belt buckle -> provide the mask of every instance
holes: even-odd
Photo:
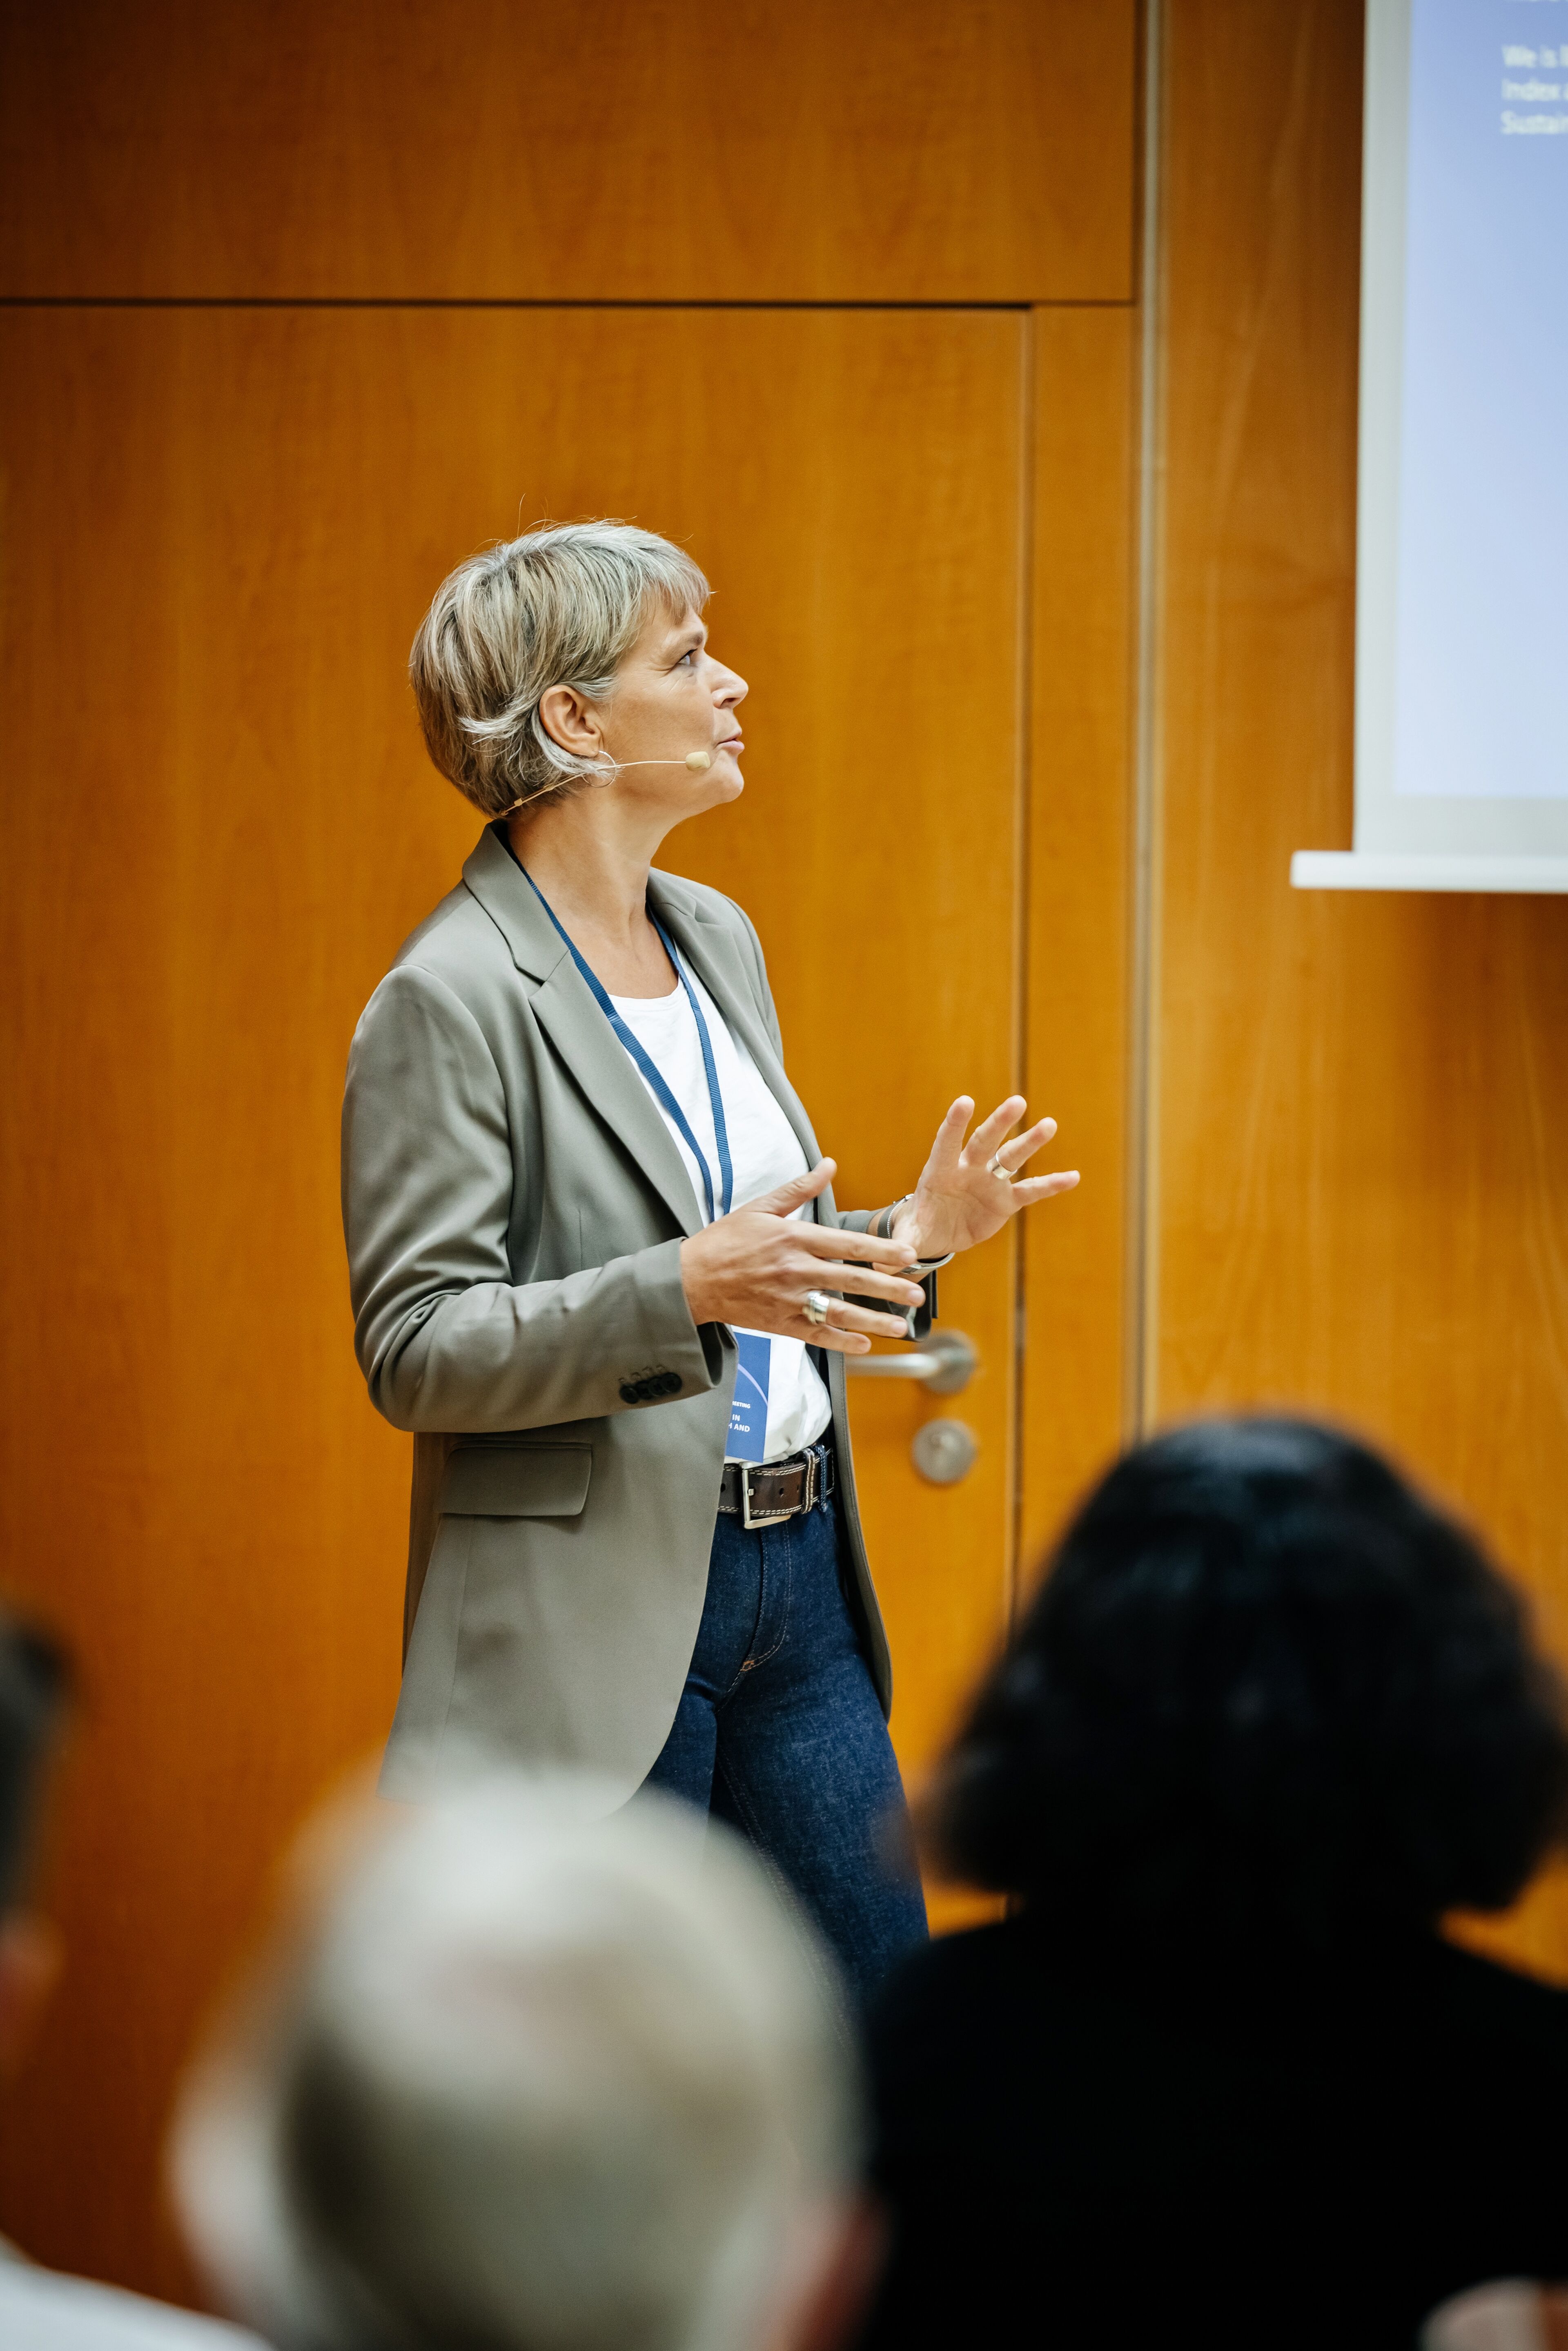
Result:
[[[794,1506],[780,1511],[754,1515],[752,1510],[750,1479],[752,1465],[744,1463],[741,1468],[740,1489],[741,1515],[743,1527],[747,1530],[761,1529],[782,1522],[796,1514]]]

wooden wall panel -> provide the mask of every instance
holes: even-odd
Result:
[[[1478,1521],[1531,1591],[1558,1654],[1568,1653],[1568,918],[1553,899],[1292,893],[1287,881],[1291,850],[1350,844],[1361,10],[1355,0],[1305,0],[1293,10],[1259,10],[1248,0],[1176,0],[1169,13],[1169,314],[1164,706],[1166,768],[1158,1398],[1163,1414],[1271,1401],[1341,1416],[1385,1445]],[[1568,1891],[1553,1878],[1502,1931],[1501,1948],[1568,1974]]]
[[[1019,1563],[1028,1581],[1072,1502],[1121,1444],[1124,1415],[1124,1291],[1126,1228],[1128,946],[1137,312],[1124,309],[1040,311],[1036,321],[1026,1090],[1033,1105],[1061,1121],[1053,1164],[1079,1166],[1083,1182],[1071,1197],[1030,1217],[1025,1227]]]
[[[3,290],[30,295],[421,298],[1116,300],[1130,285],[1135,0],[800,0],[788,9],[735,5],[735,0],[244,0],[216,8],[207,0],[60,0],[54,7],[10,6],[0,22],[0,246]]]
[[[716,576],[715,640],[752,682],[747,799],[670,846],[669,863],[736,889],[763,929],[796,1076],[853,1199],[882,1200],[910,1184],[941,1110],[962,1084],[997,1098],[1014,1078],[1026,320],[1010,312],[16,311],[0,320],[0,433],[6,506],[0,673],[10,788],[0,804],[7,1298],[0,1344],[0,1550],[7,1587],[59,1624],[85,1662],[89,1699],[62,1806],[53,1894],[72,1958],[41,2050],[0,2116],[0,2210],[38,2257],[167,2292],[183,2275],[156,2201],[156,2147],[173,2068],[287,1830],[324,1781],[381,1739],[396,1693],[408,1447],[370,1410],[354,1366],[337,1213],[337,1107],[351,1024],[403,934],[455,878],[477,821],[423,761],[402,672],[413,627],[449,563],[535,513],[632,512],[687,539]],[[997,1246],[956,1271],[945,1305],[978,1340],[986,1369],[960,1405],[984,1444],[971,1479],[940,1495],[915,1479],[906,1447],[932,1403],[921,1391],[859,1392],[868,1520],[905,1695],[894,1729],[916,1771],[1002,1622],[1009,1532],[1013,1265]]]

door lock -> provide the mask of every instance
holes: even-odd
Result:
[[[925,1422],[915,1434],[911,1448],[914,1466],[924,1479],[936,1485],[952,1485],[964,1479],[978,1454],[978,1440],[968,1426],[954,1418],[941,1417]]]

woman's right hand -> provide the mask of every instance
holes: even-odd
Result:
[[[796,1220],[796,1212],[829,1186],[836,1163],[824,1159],[816,1167],[712,1223],[680,1246],[682,1282],[689,1310],[697,1325],[717,1322],[801,1339],[810,1344],[846,1353],[866,1353],[873,1335],[903,1338],[907,1334],[904,1312],[883,1315],[845,1303],[842,1293],[883,1298],[900,1310],[920,1305],[924,1292],[904,1271],[915,1260],[909,1244]],[[833,1297],[827,1322],[812,1322],[803,1311],[806,1295],[815,1288]]]

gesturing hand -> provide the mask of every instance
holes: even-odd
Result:
[[[962,1250],[988,1239],[1020,1209],[1070,1190],[1080,1182],[1076,1170],[1009,1181],[1057,1133],[1056,1121],[1046,1117],[1009,1141],[1006,1139],[1027,1107],[1024,1097],[1009,1096],[965,1140],[965,1133],[976,1107],[972,1097],[959,1096],[944,1119],[913,1197],[902,1206],[891,1224],[894,1238],[911,1241],[917,1256],[930,1259]],[[993,1157],[1004,1174],[991,1170]]]
[[[835,1172],[835,1162],[824,1159],[815,1168],[710,1224],[680,1245],[682,1284],[694,1322],[721,1322],[792,1337],[846,1354],[869,1352],[871,1335],[904,1337],[904,1315],[882,1315],[843,1303],[842,1292],[886,1299],[899,1309],[919,1305],[924,1292],[904,1275],[915,1252],[903,1237],[882,1240],[796,1220],[796,1212],[825,1188]],[[834,1295],[828,1322],[815,1324],[804,1315],[805,1297],[815,1289]]]

